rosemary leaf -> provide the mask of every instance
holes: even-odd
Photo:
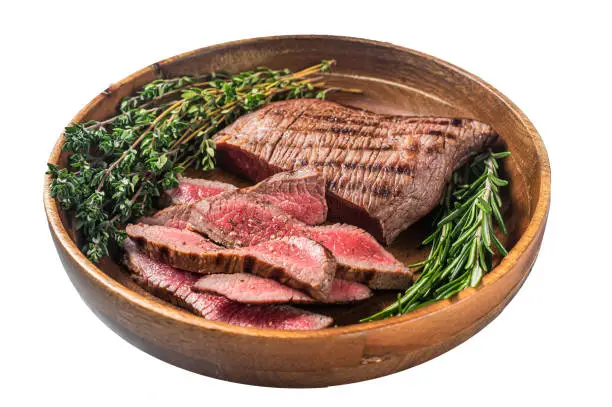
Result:
[[[508,185],[507,181],[500,179],[498,173],[499,166],[497,160],[509,156],[509,152],[492,153],[490,151],[477,156],[468,164],[455,172],[441,202],[439,220],[434,223],[435,230],[423,241],[423,245],[432,244],[428,258],[410,267],[421,267],[421,273],[415,284],[398,297],[397,301],[381,311],[362,320],[362,322],[378,320],[406,313],[440,300],[450,298],[465,288],[478,286],[483,277],[491,268],[491,259],[496,250],[502,256],[506,256],[507,252],[495,234],[493,227],[493,217],[503,234],[507,232],[500,210],[502,203],[499,188]]]

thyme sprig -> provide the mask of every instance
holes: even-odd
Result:
[[[84,242],[82,249],[92,261],[97,261],[109,252],[109,245],[114,241],[120,244],[126,236],[121,227],[130,220],[141,216],[152,209],[155,200],[163,191],[178,185],[177,175],[187,167],[211,169],[215,166],[215,145],[211,138],[213,134],[242,115],[275,100],[318,97],[323,100],[328,93],[337,91],[354,92],[359,90],[326,87],[321,73],[329,70],[335,61],[325,60],[318,64],[294,73],[286,69],[274,70],[263,67],[233,75],[223,72],[198,77],[184,76],[168,79],[159,79],[147,84],[137,94],[122,100],[117,115],[106,120],[72,124],[65,129],[63,150],[70,153],[68,167],[62,169],[48,163],[48,173],[51,178],[51,196],[55,197],[63,209],[73,212]]]
[[[454,173],[440,205],[440,211],[435,222],[435,230],[423,241],[424,245],[431,244],[431,249],[427,259],[410,267],[422,267],[421,273],[417,281],[402,294],[398,295],[397,301],[378,313],[362,320],[362,322],[378,320],[397,315],[401,315],[428,304],[451,297],[467,287],[476,287],[480,282],[484,274],[491,270],[491,261],[496,249],[501,256],[507,255],[507,251],[494,233],[494,221],[503,234],[508,234],[501,214],[502,202],[499,189],[508,184],[498,176],[499,165],[497,160],[509,156],[509,152],[496,153],[488,152],[475,157],[472,162]]]

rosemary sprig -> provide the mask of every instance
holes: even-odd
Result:
[[[430,253],[424,261],[410,267],[422,267],[421,274],[415,283],[399,296],[397,301],[378,313],[362,320],[362,322],[378,320],[397,315],[401,315],[428,304],[451,297],[467,287],[476,287],[484,276],[491,268],[491,257],[497,250],[500,255],[504,256],[508,253],[494,233],[494,219],[503,234],[507,233],[501,214],[502,203],[499,188],[507,185],[507,181],[500,179],[498,175],[498,159],[509,156],[508,152],[497,153],[487,152],[474,158],[471,163],[454,173],[440,205],[440,213],[435,222],[436,228],[422,243],[431,245]]]
[[[125,237],[122,225],[152,209],[155,200],[163,191],[178,184],[177,175],[189,166],[206,170],[214,168],[215,143],[209,138],[217,131],[242,115],[275,100],[315,97],[323,99],[331,91],[359,92],[357,90],[326,87],[319,74],[329,70],[335,61],[328,60],[295,73],[285,70],[274,70],[263,67],[233,75],[221,71],[201,78],[187,76],[150,82],[136,95],[122,100],[117,115],[106,120],[72,124],[65,129],[63,149],[71,153],[68,167],[61,169],[49,163],[48,173],[51,177],[51,195],[56,198],[62,208],[74,212],[77,228],[81,233],[85,243],[82,249],[93,262],[108,254],[110,242],[121,243]]]

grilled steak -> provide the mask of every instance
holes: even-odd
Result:
[[[336,271],[336,263],[333,257],[324,247],[312,240],[302,237],[292,237],[262,242],[253,246],[236,249],[226,249],[215,244],[198,234],[190,231],[161,226],[141,225],[127,225],[126,230],[129,237],[141,246],[153,257],[174,267],[198,273],[251,273],[275,279],[286,285],[305,292],[315,299],[326,301],[331,291],[333,278]]]
[[[368,233],[352,225],[340,224],[321,226],[309,226],[287,215],[276,207],[259,202],[244,194],[229,192],[198,202],[189,213],[189,219],[185,223],[185,212],[178,213],[184,218],[177,220],[171,217],[165,220],[170,224],[187,223],[190,228],[204,234],[214,241],[228,247],[245,247],[260,244],[267,241],[292,236],[300,236],[315,240],[330,250],[338,263],[337,277],[344,279],[363,283],[374,289],[403,289],[410,285],[412,278],[412,273],[389,253]]]
[[[238,273],[236,274],[213,274],[202,277],[193,287],[194,291],[211,293],[221,295],[238,302],[254,304],[279,303],[312,304],[318,302],[304,293],[281,284],[273,280],[259,277],[252,274]],[[331,293],[325,303],[333,304],[357,302],[370,298],[372,293],[367,287],[361,284],[344,280],[333,279]]]
[[[166,191],[165,193],[171,204],[179,204],[192,203],[211,196],[230,190],[235,190],[236,186],[226,183],[209,180],[184,177],[180,176],[179,179],[179,185],[175,188]]]
[[[204,293],[197,293],[191,289],[200,276],[186,271],[182,271],[150,258],[140,251],[134,243],[128,239],[124,245],[125,253],[125,264],[131,272],[136,282],[149,292],[163,299],[188,310],[206,319],[246,327],[267,328],[287,330],[314,330],[324,328],[332,324],[333,320],[329,317],[284,305],[254,305],[242,304],[221,296]]]
[[[350,223],[362,227],[382,242],[389,243],[403,230],[432,210],[437,205],[454,170],[464,163],[472,154],[482,150],[498,138],[491,126],[470,119],[388,116],[350,108],[335,103],[313,99],[299,99],[268,104],[256,112],[243,116],[215,136],[218,163],[226,169],[258,182],[278,172],[309,166],[315,166],[325,177],[330,218]]]

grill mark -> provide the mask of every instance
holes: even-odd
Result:
[[[426,146],[424,150],[426,154],[440,153],[445,147],[445,145],[440,146],[439,143],[437,143],[439,144]]]
[[[380,146],[349,145],[343,148],[352,151],[386,151],[393,150],[394,146],[390,144],[384,144]],[[450,140],[456,140],[456,136],[447,132],[435,130],[430,130],[426,133],[408,133],[400,134],[400,136],[418,138],[424,134],[440,137],[444,137]],[[280,143],[284,149],[306,148],[314,146],[301,144],[287,144],[280,142],[284,137],[284,133],[283,136],[279,137],[272,147],[272,155]],[[293,129],[292,127],[291,132],[300,132],[306,134],[323,133],[330,129],[312,128],[299,128]],[[264,146],[273,144],[267,140],[262,143],[258,143],[253,140],[248,140],[241,144],[251,146],[250,151],[255,151],[257,147],[263,149]],[[334,145],[338,140],[332,140],[325,144],[317,144],[317,149],[330,148],[338,148]],[[361,130],[352,129],[345,131],[345,133],[360,134]],[[384,139],[389,137],[374,137],[374,132],[363,136],[375,139],[380,138]],[[416,151],[414,147],[402,149],[396,149],[396,151]],[[297,122],[297,117],[294,122],[283,131],[288,131],[293,123]],[[393,136],[398,135],[393,133]],[[490,134],[485,135],[490,137]]]
[[[399,123],[409,123],[428,124],[432,124],[436,125],[445,126],[451,122],[447,119],[432,118],[422,117],[417,117],[409,118],[398,116],[396,122]]]
[[[342,117],[326,114],[308,114],[303,117],[318,121],[325,121],[330,123],[362,126],[379,127],[382,122],[393,122],[416,123],[431,124],[448,125],[450,124],[454,126],[461,125],[463,120],[459,119],[455,119],[451,120],[443,118],[411,117],[397,116],[383,116],[377,120],[367,120],[350,117]]]
[[[374,128],[364,133],[363,128],[346,128],[333,126],[328,128],[322,127],[305,127],[291,128],[292,132],[308,134],[326,134],[331,133],[342,136],[345,135],[366,137],[374,139],[385,139],[396,136],[405,137],[417,137],[425,135],[443,136],[444,134],[449,139],[456,139],[456,136],[440,129],[433,129],[429,130],[425,133],[420,131],[416,132],[403,132],[401,131],[392,133],[385,136],[380,135],[376,136],[376,132]],[[448,125],[439,125],[443,128],[446,128]],[[390,149],[391,147],[387,147],[383,146],[384,149]],[[354,150],[359,150],[362,148],[354,148]],[[365,151],[371,148],[364,148]]]
[[[313,128],[309,127],[295,128],[291,131],[310,134],[315,133],[320,133],[324,134],[331,133],[338,135],[345,135],[354,136],[358,135],[375,139],[382,139],[387,138],[381,135],[376,136],[375,128],[380,127],[380,123],[378,123],[374,126],[369,126],[372,129],[364,132],[363,129],[369,127],[365,126],[358,128],[353,128],[333,126],[331,127],[315,127]],[[395,132],[387,136],[418,136],[423,135],[426,133],[418,132]],[[436,135],[441,135],[444,133],[440,130],[431,130],[425,134],[440,133]],[[432,124],[439,125],[440,127],[447,126],[449,124],[444,125],[439,123],[422,123],[425,124]]]
[[[270,109],[265,112],[267,114],[279,115],[286,116],[288,113],[293,112],[298,109],[294,109],[290,111],[284,109],[276,108],[272,108],[274,109]]]
[[[445,139],[454,140],[456,139],[456,136],[448,132],[444,132],[439,130],[430,130],[428,133],[428,135],[436,136],[440,137],[444,137],[445,141],[447,140]]]
[[[379,163],[371,164],[357,163],[353,162],[349,163],[345,163],[334,161],[316,161],[309,164],[317,167],[327,167],[349,169],[353,169],[357,168],[364,169],[374,172],[382,172],[387,173],[402,174],[413,175],[413,171],[410,165],[408,164],[396,166],[389,166],[383,165]]]
[[[157,252],[159,257],[161,261],[168,263],[169,263],[170,257],[170,252],[167,246],[160,246],[158,247],[157,248]]]
[[[218,255],[214,256],[215,265],[217,266],[221,266],[224,261],[223,256],[221,255]]]
[[[447,149],[446,148],[447,137],[445,133],[443,133],[443,140],[442,138],[443,142],[443,149]],[[446,133],[448,133],[448,127],[447,129]],[[447,126],[449,127],[451,126]]]
[[[318,127],[310,128],[312,127],[304,128],[306,127],[292,129],[292,131],[299,133],[309,133],[307,134],[320,133],[325,134],[330,132],[339,135],[347,135],[354,136],[362,133],[362,128],[353,128],[345,127],[333,126],[331,127]],[[365,135],[373,138],[374,132],[370,132]]]
[[[376,193],[369,194],[367,201],[367,207],[369,208],[373,206],[374,197],[379,196],[386,198],[388,198],[390,194],[388,188],[390,186],[396,187],[396,184],[392,184],[389,182],[400,177],[394,175],[389,181],[389,178],[384,176],[385,172],[380,171],[377,172],[375,177],[373,183],[370,184],[372,189]],[[380,161],[378,160],[375,162],[381,162],[384,166],[388,166],[389,160],[395,155],[393,153],[380,156]],[[396,124],[388,129],[388,134],[390,134],[396,126]],[[399,166],[400,169],[403,166]],[[407,164],[403,164],[404,166]]]
[[[347,124],[359,126],[367,126],[378,127],[380,123],[385,121],[410,123],[435,124],[445,126],[462,127],[464,123],[464,119],[458,118],[451,119],[430,117],[412,117],[389,115],[382,115],[378,118],[371,120],[362,119],[348,115],[343,116],[344,112],[337,116],[333,114],[304,114],[304,118],[338,124]],[[286,115],[295,111],[278,108],[269,111],[269,113],[277,115]]]
[[[264,156],[265,151],[267,146],[270,145],[273,151],[275,144],[279,142],[279,138],[278,137],[275,143],[266,143],[263,145],[259,145],[255,144],[255,148],[253,149],[253,153],[259,156],[263,157],[267,160],[269,160],[271,156]],[[237,128],[237,132],[242,133],[245,127],[249,128],[253,126],[253,123],[251,121],[245,120],[245,123],[242,124],[241,127]],[[264,130],[267,137],[264,139],[269,140],[276,127],[268,127],[270,128],[261,129],[259,130]],[[258,116],[260,122],[264,122],[270,111],[262,111]]]
[[[392,150],[394,146],[386,144],[379,147],[354,146],[349,146],[345,148],[341,148],[344,150],[355,151],[385,151]],[[283,144],[283,148],[291,149],[300,148],[300,149],[312,147],[312,145],[302,144]],[[331,144],[321,145],[317,144],[317,148],[328,148],[332,149],[339,148]]]
[[[397,195],[398,191],[386,186],[382,186],[370,188],[369,189],[367,184],[353,182],[342,184],[342,190],[349,190],[353,191],[358,190],[366,194],[369,194],[377,197],[381,197],[386,198]],[[332,190],[339,184],[335,181],[329,181],[325,183],[327,187]]]
[[[316,121],[325,121],[329,123],[342,124],[348,124],[358,126],[367,126],[376,127],[380,125],[380,120],[369,121],[361,119],[354,118],[340,117],[331,115],[319,114],[321,115],[313,114],[309,114],[304,117]]]
[[[265,149],[269,144],[270,148],[270,153],[268,157],[266,157],[266,161],[269,161],[273,156],[277,146],[284,137],[287,131],[303,114],[307,109],[305,108],[299,113],[294,117],[292,121],[282,129],[283,134],[276,138],[276,142],[272,143],[267,142],[268,138],[266,138],[266,143],[262,143],[265,145],[259,145],[260,150],[261,151],[265,151]],[[269,131],[280,130],[278,127],[279,126],[269,129]],[[264,113],[266,116],[270,111]],[[257,149],[252,150],[256,151]],[[253,144],[257,146],[257,144]]]
[[[368,177],[365,176],[366,171],[362,171],[364,172],[364,181],[369,180],[366,184],[374,187],[377,185],[378,181],[385,174],[381,171],[376,172],[373,181]],[[366,196],[362,197],[361,200],[362,204],[366,204],[365,207],[367,208],[371,208],[373,199],[377,196],[374,194],[368,194],[367,198]],[[388,139],[393,129],[397,127],[396,123],[389,123],[386,129],[385,136]],[[382,160],[384,156],[381,152],[378,152],[375,157],[374,161],[370,161],[374,166],[378,163],[383,163],[386,161],[378,161],[380,156],[380,160]],[[393,178],[398,178],[397,176]]]
[[[285,283],[287,280],[282,269],[278,267],[272,267],[267,270],[266,277],[275,280],[279,280],[282,282],[280,283]]]
[[[135,236],[136,237],[133,237],[129,238],[133,241],[140,247],[144,246],[145,242],[144,238]]]
[[[374,126],[377,126],[381,120],[390,119],[394,117],[390,116],[385,116],[377,117],[371,120],[365,120],[358,117],[362,115],[346,115],[343,111],[336,116],[332,111],[331,113],[307,114],[303,117],[319,121],[326,121],[330,123],[349,124],[363,125],[366,124]],[[296,110],[297,109],[285,109],[281,107],[277,107],[268,111],[275,115],[286,115]],[[308,106],[309,107],[317,105],[312,103]],[[329,109],[324,109],[324,111],[329,112]]]
[[[372,193],[375,195],[383,197],[388,197],[392,195],[393,193],[393,191],[388,188],[383,186],[384,187],[377,187],[372,189]]]
[[[350,149],[340,149],[337,145],[334,149],[330,150],[334,152],[333,158],[327,158],[323,160],[326,161],[335,162],[340,161],[348,165],[341,168],[357,168],[356,165],[351,167],[351,159],[350,157],[354,155]],[[354,182],[355,171],[343,171],[345,172],[339,172],[334,178],[341,184]],[[360,125],[357,135],[361,136],[362,132],[369,133],[370,137],[376,135],[376,129],[368,128]],[[353,140],[352,146],[362,146],[370,143],[368,138],[360,137]],[[341,151],[340,156],[335,152]]]
[[[251,273],[254,267],[255,261],[254,257],[250,256],[251,255],[247,255],[245,256],[244,257],[244,270],[242,270],[246,273]]]
[[[270,159],[275,156],[274,155],[277,147],[279,143],[282,144],[281,141],[285,136],[287,132],[306,112],[310,107],[311,106],[308,106],[302,110],[294,119],[293,121],[286,126],[283,130],[283,134],[279,137],[277,139],[273,146],[272,146],[270,152],[271,150],[270,156],[269,154]],[[270,143],[264,143],[267,144],[272,144]],[[287,150],[285,150],[286,154]]]

